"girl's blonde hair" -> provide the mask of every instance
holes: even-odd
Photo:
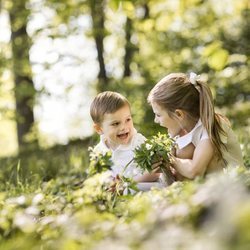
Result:
[[[223,159],[223,155],[222,151],[226,148],[225,144],[221,140],[220,134],[226,134],[222,127],[220,121],[224,117],[214,112],[214,106],[212,94],[210,89],[208,85],[204,82],[200,80],[191,81],[189,76],[183,73],[173,73],[168,75],[158,82],[150,92],[148,96],[148,101],[150,104],[154,102],[166,109],[170,117],[173,117],[176,109],[180,109],[184,111],[189,115],[190,119],[197,120],[200,118],[203,125],[207,131],[212,143],[216,150],[215,151],[219,159]]]

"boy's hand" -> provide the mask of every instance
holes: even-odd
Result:
[[[121,180],[121,179],[119,175],[115,175],[117,176],[113,177],[113,183],[108,190],[108,191],[113,193],[118,192],[120,193],[118,194],[122,194],[123,190],[122,188],[121,190],[121,184],[120,186]]]
[[[160,166],[162,166],[163,162],[163,160],[161,157],[160,161],[153,163],[152,168],[152,172],[155,173],[161,173],[162,172]]]

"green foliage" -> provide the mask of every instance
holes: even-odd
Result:
[[[249,9],[247,0],[235,1],[222,0],[215,5],[213,0],[203,1],[186,1],[178,0],[174,2],[170,0],[164,1],[160,0],[152,1],[124,1],[114,0],[106,2],[81,0],[74,1],[64,0],[59,2],[55,0],[47,0],[34,4],[28,5],[20,11],[16,11],[21,22],[28,16],[28,22],[32,19],[34,12],[46,7],[53,17],[31,37],[32,42],[36,42],[37,32],[42,39],[50,37],[56,42],[57,38],[69,37],[76,34],[93,37],[96,33],[104,34],[108,47],[104,46],[104,60],[107,73],[107,79],[101,83],[105,89],[121,92],[128,97],[132,105],[132,111],[134,115],[135,125],[147,136],[154,134],[160,128],[153,126],[153,115],[150,107],[146,102],[146,97],[154,84],[166,74],[179,71],[185,72],[194,71],[208,79],[209,84],[213,91],[216,106],[229,114],[231,121],[237,124],[244,123],[244,127],[249,126],[249,121],[244,118],[249,116],[249,111],[243,107],[249,106],[249,97],[250,93],[249,86]],[[89,27],[83,29],[84,17],[87,21],[91,15],[90,9],[93,4],[100,5],[107,10],[103,21],[105,29]],[[9,45],[1,44],[3,55],[0,60],[0,64],[9,69],[12,65],[3,63],[10,60]],[[130,73],[125,78],[122,74],[125,65],[129,65]],[[24,66],[19,68],[27,68],[27,62],[18,58],[17,63]],[[12,1],[5,1],[3,7],[10,9]],[[125,44],[133,47],[130,56],[126,57],[128,51]],[[26,86],[18,91],[21,96],[25,94]],[[58,58],[70,56],[67,51]],[[24,42],[18,45],[22,47],[30,43]],[[131,25],[127,27],[126,22],[129,18]],[[79,58],[79,63],[84,62],[85,58]],[[91,85],[95,84],[98,79],[94,79]],[[236,115],[243,112],[244,116]],[[22,49],[27,55],[27,49]],[[31,13],[30,19],[27,14]]]
[[[112,176],[112,167],[113,163],[111,158],[112,156],[112,152],[108,151],[104,153],[99,152],[95,152],[92,147],[89,148],[90,156],[90,160],[89,167],[87,170],[89,178],[84,182],[84,187],[82,190],[81,195],[85,196],[85,200],[84,203],[89,204],[97,204],[98,209],[105,210],[107,206],[111,209],[113,209],[118,197],[122,195],[128,195],[138,191],[138,189],[135,182],[130,178],[125,177],[122,173],[116,176]],[[129,162],[127,166],[131,163]]]
[[[143,172],[146,171],[151,172],[152,170],[152,165],[157,162],[159,162],[162,160],[166,163],[170,163],[170,158],[169,158],[173,148],[174,142],[167,134],[163,134],[159,133],[158,134],[149,139],[148,139],[142,144],[134,150],[135,154],[134,160],[143,171]]]
[[[165,177],[167,183],[170,184],[174,181],[174,176],[173,176],[169,167],[170,159],[171,154],[174,148],[174,142],[172,138],[170,138],[168,134],[164,134],[158,133],[158,134],[149,139],[148,139],[142,144],[134,150],[135,153],[134,160],[137,164],[139,168],[141,168],[144,172],[146,171],[151,172],[152,170],[153,164],[162,161],[162,164],[159,166]]]
[[[69,145],[63,146],[59,145],[46,150],[42,150],[38,148],[34,148],[23,152],[19,155],[15,157],[4,158],[0,159],[0,190],[8,190],[13,184],[16,188],[16,191],[24,191],[30,188],[31,190],[39,185],[43,181],[48,181],[59,176],[63,176],[66,174],[75,173],[84,178],[86,177],[85,169],[89,161],[88,153],[86,149],[89,143],[86,139],[86,141],[72,141]],[[10,191],[15,193],[15,190]]]
[[[25,194],[21,192],[12,196],[4,192],[0,192],[0,244],[5,250],[14,249],[28,249],[32,250],[41,249],[99,249],[113,247],[121,247],[125,249],[152,249],[152,247],[159,249],[166,249],[166,238],[171,249],[185,249],[202,248],[205,244],[210,249],[244,249],[250,244],[248,219],[250,218],[249,206],[250,202],[250,174],[249,170],[242,168],[227,169],[224,173],[210,175],[205,179],[197,179],[193,181],[177,182],[166,188],[160,190],[154,189],[148,192],[136,192],[133,196],[107,192],[112,180],[106,171],[84,180],[75,173],[58,177],[42,183],[37,189]]]
[[[160,249],[204,249],[248,249],[250,244],[250,183],[249,112],[249,18],[248,1],[218,1],[215,6],[214,1],[174,1],[170,0],[142,1],[122,1],[114,0],[105,5],[105,39],[109,45],[104,53],[108,78],[105,82],[110,89],[118,91],[127,96],[131,103],[136,126],[147,136],[154,135],[160,129],[153,124],[153,113],[145,98],[155,83],[162,77],[171,72],[193,70],[205,77],[213,91],[217,107],[230,118],[240,140],[247,169],[243,168],[228,169],[224,172],[193,181],[177,182],[161,190],[154,189],[146,193],[139,192],[132,181],[123,177],[112,178],[104,169],[110,165],[110,159],[107,155],[101,161],[92,162],[89,168],[86,143],[57,147],[45,151],[37,148],[15,157],[0,160],[0,243],[2,249],[28,249],[32,250],[49,249],[53,250],[62,249]],[[50,11],[56,14],[45,29],[37,31],[41,37],[46,33],[52,39],[61,38],[80,33],[96,34],[97,30],[83,31],[80,24],[82,15],[90,16],[90,6],[94,1],[61,1],[49,0],[43,2]],[[122,71],[124,47],[127,41],[133,48],[133,54],[128,62],[132,74],[124,78],[118,72]],[[10,68],[10,46],[3,45],[0,63],[3,67]],[[141,153],[140,160],[150,172],[152,164],[150,153],[145,146]],[[31,5],[17,13],[19,19],[13,26],[16,30],[33,9]],[[23,73],[31,73],[26,60],[15,59],[16,70],[23,69]],[[15,41],[25,55],[29,54],[25,46],[31,41],[20,43],[20,39]],[[123,23],[118,20],[131,19],[130,37]],[[168,156],[169,148],[162,145],[160,151],[163,158]],[[19,96],[24,97],[27,87],[19,88]],[[93,175],[87,179],[86,173],[90,168]],[[10,8],[13,2],[5,1]],[[1,80],[4,72],[1,68]],[[112,45],[109,41],[117,41]],[[29,91],[25,94],[35,94]],[[30,38],[34,41],[36,36]]]
[[[74,196],[73,203],[81,201],[81,204],[95,206],[97,210],[102,211],[112,211],[117,203],[120,199],[131,195],[138,191],[136,184],[132,179],[121,176],[113,177],[110,171],[105,171],[107,172],[98,173],[90,177],[85,180],[82,188],[75,191],[73,195]]]
[[[108,151],[104,153],[99,152],[95,152],[91,146],[89,149],[90,164],[89,162],[88,174],[91,176],[97,173],[100,173],[109,170],[111,170],[111,168],[113,164],[111,157],[112,157],[112,152],[110,151]]]

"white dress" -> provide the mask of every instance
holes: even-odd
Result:
[[[226,135],[221,135],[221,139],[224,144],[226,145],[227,149],[228,150],[223,150],[223,157],[226,161],[227,162],[227,166],[233,167],[238,166],[244,166],[241,148],[236,136],[229,125],[223,120],[221,120],[221,124],[224,131],[225,131]],[[176,138],[176,142],[180,150],[181,149],[185,147],[191,143],[196,147],[200,141],[207,139],[210,139],[206,130],[201,121],[202,120],[199,120],[193,129],[187,134],[183,136]],[[224,167],[226,167],[222,159],[219,161],[214,157],[208,167],[207,172],[207,173],[217,171],[215,170],[221,169]]]

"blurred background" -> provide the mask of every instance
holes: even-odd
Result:
[[[93,97],[100,91],[109,90],[117,91],[125,95],[131,103],[135,127],[146,136],[150,136],[163,129],[154,124],[152,111],[146,101],[147,94],[157,81],[170,72],[195,72],[207,80],[213,92],[217,111],[225,115],[229,118],[241,144],[246,165],[249,166],[250,138],[250,86],[249,79],[250,29],[249,0],[205,0],[126,0],[20,0],[16,1],[0,0],[0,149],[1,165],[11,166],[21,159],[28,159],[41,168],[49,168],[49,162],[56,161],[56,168],[62,164],[81,166],[86,158],[87,147],[94,144],[98,138],[93,131],[89,113],[89,106]],[[60,158],[62,162],[54,160]]]

